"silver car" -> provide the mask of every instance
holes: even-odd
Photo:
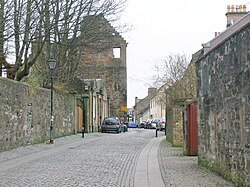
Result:
[[[159,129],[160,131],[165,130],[166,122],[165,123],[165,118],[162,118],[158,124],[159,124]]]
[[[150,127],[152,129],[156,129],[158,126],[159,121],[160,123],[160,119],[158,118],[156,118],[152,120]]]

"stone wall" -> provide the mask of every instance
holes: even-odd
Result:
[[[109,45],[101,50],[97,50],[93,48],[85,48],[81,56],[80,62],[77,70],[79,74],[82,77],[86,79],[105,79],[106,83],[107,90],[108,96],[110,100],[109,104],[110,108],[110,116],[115,116],[119,117],[122,122],[126,119],[126,115],[125,111],[120,110],[127,106],[127,75],[126,52],[127,42],[123,39],[121,35],[114,31],[113,36],[106,39],[106,43],[103,44],[109,43]],[[120,49],[120,57],[115,59],[114,53],[114,49]],[[96,45],[101,45],[102,47],[103,43],[97,43]],[[110,30],[114,30],[113,28]]]
[[[166,132],[166,136],[167,140],[171,142],[173,146],[179,146],[177,147],[183,146],[183,123],[182,108],[178,106],[176,106],[169,108],[167,111],[167,119]]]
[[[204,56],[197,61],[198,89],[198,116],[199,138],[199,159],[200,163],[207,165],[222,175],[231,179],[240,186],[250,186],[250,88],[249,84],[250,78],[250,27],[248,26],[232,36],[205,56]]]
[[[50,90],[46,89],[32,87],[27,84],[14,81],[4,78],[0,78],[0,117],[0,151],[8,150],[13,148],[30,144],[38,143],[49,140],[50,120]],[[54,135],[56,137],[73,134],[75,126],[75,100],[70,95],[62,93],[54,93],[54,110],[55,114]]]

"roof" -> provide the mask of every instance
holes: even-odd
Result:
[[[229,38],[233,35],[240,31],[246,27],[250,24],[250,13],[249,13],[243,17],[243,18],[239,20],[234,24],[227,29],[216,37],[210,41],[206,43],[202,44],[204,52],[203,51],[203,55],[206,55],[211,52],[216,48],[223,43]]]
[[[136,105],[135,105],[138,112],[139,113],[143,114],[145,112],[148,110],[149,110],[150,106],[150,100],[157,94],[157,90],[152,94],[147,96],[136,103]]]

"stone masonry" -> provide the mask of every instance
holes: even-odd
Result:
[[[212,168],[222,175],[231,179],[239,186],[250,186],[250,98],[250,88],[249,84],[250,76],[250,26],[249,21],[250,15],[230,28],[220,36],[209,43],[204,47],[208,47],[202,57],[197,61],[198,89],[198,116],[199,138],[199,162]]]
[[[35,143],[39,143],[46,140],[49,140],[50,124],[50,89],[35,88],[27,84],[14,81],[4,78],[0,78],[1,87],[0,88],[0,137],[0,151],[8,150],[17,147]],[[75,126],[75,102],[73,98],[67,94],[54,92],[54,111],[55,115],[54,128],[54,136],[56,137],[73,134]]]
[[[107,30],[107,36],[100,41],[96,41],[93,45],[85,48],[81,56],[80,63],[77,71],[83,78],[88,79],[104,79],[106,82],[108,96],[110,100],[109,107],[110,105],[110,116],[117,116],[123,121],[126,115],[124,110],[121,109],[126,109],[127,103],[127,79],[126,56],[126,51],[127,43],[117,31],[112,27],[108,21],[104,19],[100,27],[103,28],[99,30]],[[118,56],[115,55],[115,51],[118,51]]]

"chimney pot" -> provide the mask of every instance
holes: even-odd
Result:
[[[239,12],[243,12],[242,7],[242,5],[239,5]]]
[[[246,5],[243,5],[243,12],[246,12],[246,7],[247,9]]]
[[[235,9],[234,5],[231,5],[231,12],[234,12],[235,10]]]
[[[139,103],[138,102],[138,97],[135,97],[135,104]]]
[[[230,5],[227,5],[227,12],[230,12]]]
[[[230,12],[226,13],[227,20],[227,24],[226,26],[227,28],[234,24],[234,23],[240,19],[246,14],[247,14],[246,5],[228,5],[227,7]],[[219,33],[216,34],[219,35]],[[235,8],[236,6],[236,10]]]
[[[240,6],[236,5],[236,12],[239,12],[239,7]]]

